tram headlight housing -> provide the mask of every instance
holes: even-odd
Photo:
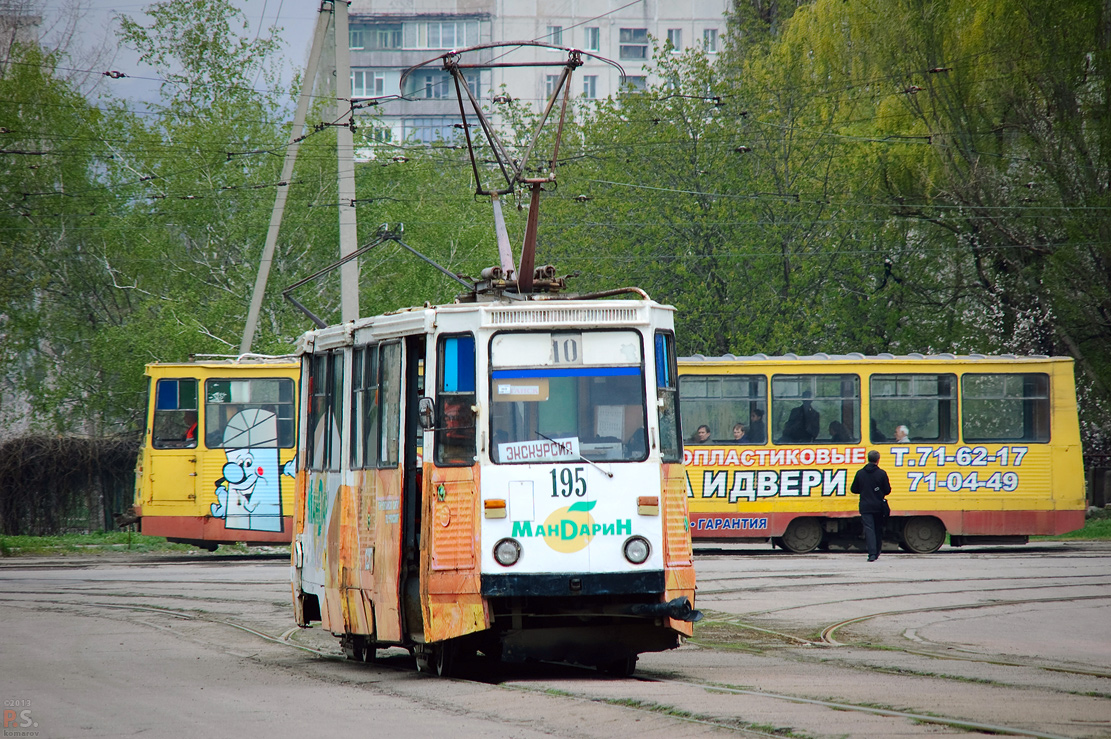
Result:
[[[630,563],[638,565],[647,561],[651,554],[651,546],[647,539],[641,536],[633,536],[626,540],[623,546],[623,552],[625,557]]]
[[[501,565],[507,567],[514,565],[519,560],[522,550],[521,545],[515,539],[509,538],[503,538],[496,543],[493,549],[494,559]]]

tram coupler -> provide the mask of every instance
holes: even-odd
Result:
[[[647,604],[635,604],[630,609],[630,613],[639,616],[666,617],[681,621],[693,623],[699,621],[703,618],[703,612],[694,609],[689,599],[684,595],[665,603]]]

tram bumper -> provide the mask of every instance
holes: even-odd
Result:
[[[636,604],[630,607],[629,611],[632,615],[654,617],[665,617],[685,622],[693,623],[699,621],[703,618],[702,612],[694,609],[689,599],[685,595],[667,602],[651,604]]]

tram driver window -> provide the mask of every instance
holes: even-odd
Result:
[[[438,354],[437,417],[435,421],[435,461],[438,466],[473,465],[475,461],[475,447],[476,417],[473,409],[475,402],[475,340],[471,334],[453,336],[443,336],[438,341]]]
[[[152,431],[152,443],[154,448],[160,449],[183,448],[193,448],[197,446],[198,396],[198,383],[197,379],[161,379],[157,381]]]
[[[871,443],[895,443],[895,428],[906,425],[911,441],[956,442],[957,417],[956,376],[952,374],[876,374],[869,379]]]
[[[997,374],[969,374],[962,376],[962,430],[965,443],[1022,441],[1029,442],[1048,442],[1050,438],[1050,417],[1049,376],[1044,374],[1001,373]]]
[[[543,461],[570,461],[583,458],[593,461],[641,461],[647,458],[645,384],[641,338],[635,331],[587,331],[579,332],[506,332],[495,335],[491,343],[491,405],[490,458],[498,464]]]

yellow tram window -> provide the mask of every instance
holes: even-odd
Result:
[[[1049,375],[1026,373],[970,374],[962,376],[963,417],[962,428],[965,442],[1017,441],[1048,442],[1050,438]]]
[[[895,429],[899,426],[906,426],[911,441],[954,442],[957,438],[957,393],[956,376],[952,374],[875,374],[870,379],[870,439],[872,443],[891,443],[895,441]]]
[[[209,448],[238,448],[248,446],[270,446],[274,444],[281,448],[291,448],[295,445],[294,382],[287,378],[250,378],[246,379],[208,379],[205,384],[205,445]],[[250,436],[250,444],[245,435]]]
[[[846,443],[855,443],[860,441],[860,416],[861,396],[859,375],[853,374],[814,374],[810,375],[774,375],[772,381],[772,427],[776,434],[775,444]]]
[[[682,405],[683,427],[688,433],[687,445],[734,444],[762,444],[766,442],[766,431],[764,420],[766,411],[767,381],[764,375],[695,376],[687,375],[680,378]],[[700,426],[707,426],[710,431],[709,436],[697,434]],[[739,436],[734,436],[733,431],[737,426],[741,426]]]
[[[174,448],[194,448],[197,444],[197,432],[198,410],[197,397],[198,381],[192,377],[181,379],[161,379],[157,380],[152,432],[152,444],[155,449]]]

